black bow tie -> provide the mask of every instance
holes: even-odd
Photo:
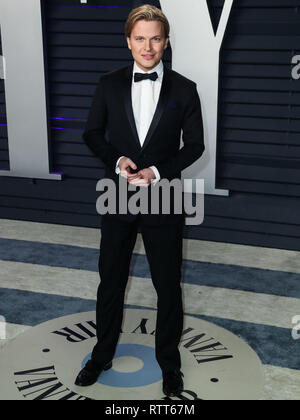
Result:
[[[143,80],[149,79],[153,81],[156,81],[158,77],[158,76],[157,72],[153,72],[151,73],[134,73],[134,82],[139,82]]]

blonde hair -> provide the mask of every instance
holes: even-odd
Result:
[[[131,33],[134,26],[136,22],[140,20],[153,21],[159,21],[163,24],[164,30],[165,38],[169,38],[170,30],[170,26],[168,20],[162,11],[156,7],[148,4],[145,4],[132,10],[127,19],[125,26],[125,34],[126,38],[130,38]]]

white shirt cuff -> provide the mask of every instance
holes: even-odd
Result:
[[[154,173],[156,178],[151,180],[151,182],[154,186],[160,179],[160,175],[159,172],[155,166],[151,166],[150,168],[152,169]]]
[[[116,164],[115,171],[116,174],[120,174],[121,171],[120,170],[119,165],[118,167],[119,161],[125,156],[121,156],[118,160]]]

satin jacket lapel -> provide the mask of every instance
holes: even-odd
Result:
[[[146,147],[154,133],[161,118],[167,103],[168,96],[170,91],[170,75],[169,70],[164,64],[164,72],[161,90],[157,106],[150,126],[145,140],[143,144],[142,149],[141,147],[135,121],[132,104],[132,96],[131,92],[132,82],[133,64],[127,68],[125,72],[124,91],[124,97],[125,105],[127,116],[131,126],[135,141],[139,149],[142,150]]]
[[[131,66],[127,67],[125,71],[124,90],[124,97],[125,107],[128,119],[133,133],[136,144],[140,150],[142,148],[141,147],[135,121],[132,104],[132,87],[133,67],[133,63]]]

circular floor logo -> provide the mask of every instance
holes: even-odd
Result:
[[[0,376],[1,399],[12,400],[158,400],[166,398],[162,391],[162,378],[161,371],[155,357],[155,333],[156,311],[150,310],[127,309],[124,313],[123,325],[113,362],[113,367],[101,374],[97,383],[90,387],[82,388],[74,385],[75,377],[89,358],[96,341],[95,313],[91,312],[75,314],[49,321],[25,332],[5,346],[0,352]],[[197,400],[233,400],[258,399],[263,389],[263,369],[260,361],[256,354],[245,342],[228,331],[215,325],[191,316],[185,316],[184,329],[181,339],[180,348],[184,378],[184,390],[180,396],[172,399]]]

